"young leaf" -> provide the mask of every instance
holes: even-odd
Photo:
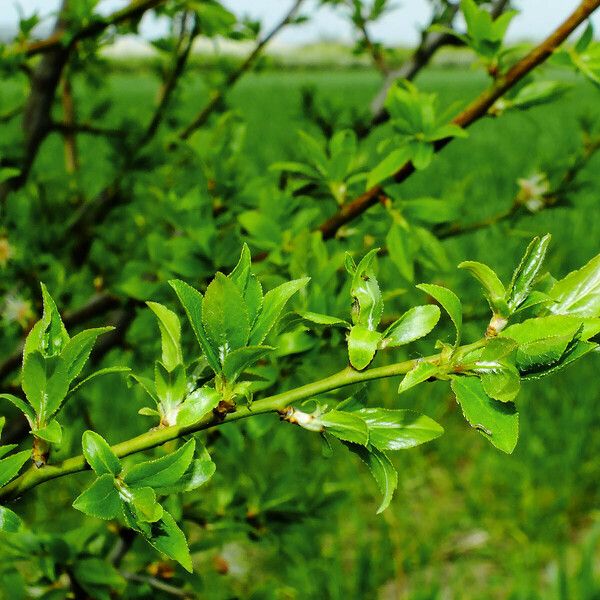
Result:
[[[365,189],[369,189],[385,181],[393,176],[398,171],[413,157],[409,145],[404,145],[391,152],[380,162],[372,169],[368,175]]]
[[[31,451],[22,451],[0,460],[0,487],[4,486],[13,479],[17,475],[24,464],[28,461],[31,456]]]
[[[155,490],[158,495],[167,495],[194,490],[206,483],[215,473],[216,467],[205,448],[203,449],[200,457],[193,460],[184,474],[174,486],[156,487]]]
[[[94,481],[90,487],[85,490],[81,495],[77,497],[73,503],[73,507],[87,515],[106,520],[111,520],[118,517],[121,507],[121,500],[118,492],[115,486],[114,479],[111,474],[104,474]]]
[[[508,296],[507,300],[509,309],[514,312],[527,298],[541,270],[543,263],[551,237],[551,235],[547,234],[541,238],[537,237],[532,240],[518,266],[515,270],[509,287],[507,292]]]
[[[429,417],[410,410],[397,410],[378,408],[363,408],[356,412],[366,423],[369,435],[369,443],[380,450],[386,450],[395,451],[413,447],[432,440],[442,435],[444,431],[442,427]]]
[[[354,325],[351,329],[348,338],[348,349],[350,362],[353,368],[360,371],[369,366],[373,359],[376,353],[383,335],[375,331],[371,330],[362,325]]]
[[[176,293],[186,313],[197,340],[211,368],[216,372],[220,372],[220,365],[217,355],[213,349],[204,330],[202,322],[202,315],[203,297],[198,291],[186,283],[180,280],[171,280],[169,283]]]
[[[368,449],[357,445],[349,445],[348,448],[360,457],[370,470],[379,488],[383,495],[382,501],[377,511],[378,515],[388,507],[390,503],[398,483],[398,475],[393,465],[384,452],[373,447]]]
[[[0,398],[2,398],[10,402],[17,408],[23,412],[29,423],[31,426],[35,421],[35,414],[31,407],[23,400],[11,394],[7,394],[3,393],[5,394],[0,394]]]
[[[195,442],[192,438],[176,451],[166,456],[139,464],[135,465],[128,471],[124,477],[125,483],[130,486],[141,487],[161,487],[173,485],[181,478],[188,468],[193,458],[195,446]]]
[[[298,313],[303,319],[316,324],[321,325],[337,327],[350,328],[350,323],[342,319],[328,315],[321,314],[308,311],[299,311]]]
[[[179,365],[169,372],[161,362],[157,362],[155,366],[155,385],[156,393],[162,405],[167,409],[173,408],[183,400],[187,391],[187,383],[185,369],[183,365]]]
[[[411,308],[399,319],[387,328],[383,335],[383,339],[380,345],[382,348],[391,347],[398,347],[412,342],[426,335],[431,332],[439,320],[440,316],[440,309],[434,305],[425,305]]]
[[[22,520],[12,511],[5,507],[0,506],[0,532],[11,533],[18,532],[22,525]]]
[[[462,333],[462,306],[458,297],[450,290],[444,287],[432,284],[422,284],[415,286],[432,297],[443,307],[450,317],[455,326],[457,333],[455,343],[455,347],[459,346]]]
[[[68,391],[68,396],[70,396],[76,392],[80,388],[96,378],[102,376],[111,374],[126,373],[130,373],[131,369],[128,367],[116,366],[111,367],[107,367],[94,372],[79,382],[72,388]]]
[[[202,308],[202,322],[208,339],[214,352],[218,356],[220,364],[222,365],[228,353],[246,345],[250,331],[249,316],[241,294],[236,284],[221,273],[217,273],[214,279],[209,285],[206,291]],[[251,341],[252,346],[256,343]]]
[[[361,325],[371,331],[375,331],[381,319],[383,311],[383,300],[373,266],[374,261],[379,249],[375,248],[365,255],[356,268],[353,274],[351,288],[351,295],[355,302],[352,311],[352,322],[356,325]]]
[[[60,444],[62,437],[62,429],[60,425],[56,420],[51,420],[48,424],[41,428],[37,429],[33,429],[31,432],[35,437],[40,438],[50,443],[55,444]]]
[[[192,392],[185,400],[181,406],[177,416],[177,425],[186,426],[196,422],[211,412],[219,404],[221,397],[213,388],[203,387]]]
[[[161,335],[162,349],[162,362],[168,371],[172,371],[179,365],[183,364],[183,360],[181,348],[181,329],[179,320],[176,314],[159,303],[151,302],[146,302],[147,306],[154,312],[157,317]]]
[[[99,476],[106,474],[111,474],[115,477],[121,473],[122,469],[121,463],[108,444],[100,435],[90,430],[86,430],[82,437],[82,443],[83,453],[86,460],[95,473]]]
[[[600,317],[600,253],[580,269],[572,272],[561,280],[555,283],[548,295],[555,301],[548,307],[551,313],[559,315],[571,315],[581,317]]]
[[[369,441],[369,435],[367,427],[364,420],[355,413],[333,410],[321,415],[320,420],[326,431],[341,440],[355,444],[366,446]]]
[[[27,355],[24,361],[22,372],[22,388],[26,396],[29,403],[37,415],[41,415],[45,410],[47,399],[46,389],[47,385],[46,364],[45,360],[41,353],[37,351],[33,351]]]
[[[271,290],[265,294],[262,306],[262,310],[255,323],[250,334],[249,345],[260,345],[264,340],[276,323],[284,307],[291,297],[308,283],[309,278],[303,278],[287,282]]]
[[[150,535],[145,535],[148,542],[160,552],[176,561],[184,567],[188,572],[192,572],[193,566],[186,539],[183,533],[171,515],[166,511],[164,511],[162,517],[158,522],[151,525],[151,531]]]
[[[149,487],[130,489],[129,501],[133,509],[136,521],[140,522],[153,523],[159,521],[162,517],[164,513],[162,506],[157,502],[155,491]]]
[[[263,299],[262,288],[257,278],[251,270],[251,254],[247,244],[244,243],[239,261],[235,268],[228,276],[238,287],[248,311],[250,326],[254,324],[256,318],[259,314]]]
[[[457,268],[465,269],[478,280],[484,289],[486,298],[493,312],[503,316],[507,316],[508,309],[505,298],[506,291],[504,286],[494,271],[488,266],[482,263],[471,261],[466,261],[459,264]]]
[[[452,389],[467,421],[485,437],[497,448],[509,454],[514,450],[518,439],[518,414],[514,404],[500,402],[492,399],[487,396],[480,380],[475,377],[453,377],[451,383]]]
[[[439,372],[439,368],[435,365],[428,362],[422,361],[417,363],[417,365],[407,373],[401,382],[398,389],[398,393],[402,393],[415,386],[435,376]]]
[[[64,362],[66,370],[66,376],[69,383],[73,381],[80,373],[89,358],[91,352],[98,337],[103,334],[114,329],[114,327],[104,327],[85,330],[71,338],[65,345],[61,353],[61,360]]]
[[[245,370],[274,349],[272,346],[247,346],[238,349],[227,355],[223,364],[223,374],[228,382],[234,382]]]

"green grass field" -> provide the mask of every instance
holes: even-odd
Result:
[[[322,530],[319,521],[303,524],[303,531],[290,527],[281,539],[300,547],[315,588],[296,598],[334,598],[370,598],[424,600],[597,600],[600,596],[599,562],[600,510],[600,425],[598,359],[591,358],[546,381],[526,383],[520,400],[522,436],[514,456],[500,454],[466,426],[457,406],[441,384],[428,385],[425,393],[401,396],[402,407],[418,407],[445,425],[447,434],[429,446],[395,458],[401,481],[391,509],[378,518],[374,486],[366,472],[345,457],[329,459],[329,484],[350,492],[342,507],[329,513],[335,521]],[[475,124],[468,139],[456,141],[441,154],[426,172],[415,175],[401,187],[402,198],[466,196],[465,222],[491,215],[509,206],[517,190],[516,178],[529,176],[539,169],[553,169],[579,145],[577,122],[581,117],[597,117],[598,91],[577,80],[572,90],[554,105]],[[266,72],[245,77],[231,94],[230,103],[248,122],[246,149],[257,171],[264,170],[272,161],[294,158],[297,129],[306,127],[300,108],[301,88],[314,87],[320,97],[345,107],[365,108],[379,84],[377,75],[366,72],[298,72]],[[596,156],[581,175],[586,185],[571,197],[574,207],[557,209],[533,218],[525,218],[512,230],[499,226],[446,242],[452,265],[468,258],[493,264],[506,279],[527,238],[536,233],[550,231],[555,239],[547,266],[559,276],[597,254],[600,231],[597,206],[600,184],[600,156]],[[111,125],[126,116],[137,121],[149,114],[158,83],[149,75],[115,75],[109,80],[116,101],[103,125]],[[421,87],[438,93],[443,106],[456,102],[463,105],[485,85],[484,78],[471,72],[434,70],[418,82]],[[109,179],[111,158],[103,142],[87,137],[82,143],[84,185],[91,195]],[[285,569],[285,550],[267,538],[258,545],[265,568],[272,576],[279,568],[282,579],[304,581],[305,574]],[[50,175],[63,168],[61,140],[53,135],[46,143],[35,170]],[[202,87],[188,84],[178,99],[180,116],[193,114],[203,101]],[[394,381],[371,388],[389,404],[399,405]],[[466,277],[456,275],[455,281],[466,290]],[[3,99],[9,99],[18,90],[5,89]],[[313,533],[312,542],[305,540],[307,527]],[[468,325],[475,332],[481,322]]]

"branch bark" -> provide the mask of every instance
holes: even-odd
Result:
[[[584,0],[566,20],[548,37],[517,63],[504,75],[500,77],[485,91],[468,106],[454,119],[453,123],[461,127],[466,128],[485,116],[495,102],[533,70],[547,60],[552,53],[566,40],[568,36],[600,6],[600,0]],[[341,227],[361,215],[372,206],[385,199],[384,188],[378,185],[371,188],[342,208],[319,227],[324,239],[333,238]],[[394,175],[395,182],[400,183],[407,179],[415,170],[411,162],[407,162]],[[436,142],[435,150],[439,151],[452,141],[451,137]]]

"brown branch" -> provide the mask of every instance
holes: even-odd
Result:
[[[462,112],[452,122],[461,127],[466,128],[486,115],[488,111],[498,99],[533,70],[547,60],[550,56],[580,24],[588,18],[600,5],[600,0],[583,0],[571,15],[547,38],[522,59],[515,64],[506,74],[497,78],[492,86],[478,97]],[[382,186],[378,185],[371,188],[342,208],[319,227],[324,239],[332,238],[342,226],[361,215],[384,198],[384,191]],[[404,182],[415,170],[412,162],[408,162],[397,171],[393,177],[396,183]],[[435,150],[439,151],[451,142],[452,138],[446,138],[436,143]]]
[[[99,17],[67,39],[65,31],[55,31],[46,39],[31,42],[23,48],[17,47],[17,52],[22,53],[29,57],[42,53],[46,53],[60,49],[73,46],[78,42],[91,37],[98,35],[111,26],[116,26],[128,21],[139,19],[146,12],[164,3],[167,0],[133,0],[129,5],[105,17]]]
[[[372,120],[372,125],[377,125],[385,122],[388,118],[384,105],[389,89],[397,79],[402,79],[412,81],[423,68],[427,66],[437,52],[442,48],[448,46],[460,46],[464,44],[450,33],[429,31],[429,27],[439,23],[435,14],[431,23],[422,33],[420,44],[410,58],[397,69],[388,73],[382,87],[371,104]],[[496,0],[492,5],[490,11],[491,16],[495,19],[508,8],[511,0]],[[443,24],[451,25],[459,9],[458,4],[450,8]]]
[[[64,135],[81,134],[85,134],[93,136],[97,136],[119,138],[125,137],[126,133],[125,131],[119,129],[105,128],[86,123],[82,123],[52,122],[51,129]]]
[[[250,69],[261,54],[263,50],[276,35],[287,25],[291,22],[298,12],[304,0],[295,0],[292,6],[281,21],[275,25],[271,31],[257,42],[254,48],[238,68],[230,72],[223,84],[218,90],[214,91],[209,101],[206,105],[197,115],[191,123],[180,132],[178,136],[180,140],[186,140],[198,129],[205,125],[208,119],[211,115],[220,105],[226,93],[239,79],[244,73]]]

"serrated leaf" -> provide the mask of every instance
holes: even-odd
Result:
[[[395,451],[413,447],[432,440],[443,434],[444,430],[438,423],[426,416],[410,410],[398,410],[379,408],[364,408],[355,412],[366,422],[369,435],[369,443],[380,450],[386,450]]]
[[[383,339],[381,343],[381,348],[390,347],[398,347],[410,343],[427,335],[433,330],[440,318],[440,309],[434,305],[425,305],[411,308],[399,319],[387,328],[383,335]]]
[[[213,349],[204,329],[202,322],[202,314],[203,298],[201,294],[191,286],[180,280],[171,280],[169,283],[176,293],[184,309],[197,340],[211,368],[216,372],[220,372],[220,364],[217,355]]]
[[[235,268],[228,276],[238,287],[243,298],[248,312],[250,326],[253,325],[261,309],[263,298],[261,285],[257,278],[251,270],[251,254],[248,245],[244,243],[239,261]]]
[[[28,405],[25,401],[18,397],[11,394],[4,394],[0,394],[0,398],[3,398],[11,403],[23,413],[31,425],[35,422],[35,414],[31,406]]]
[[[111,474],[115,476],[119,475],[123,469],[120,461],[114,453],[108,443],[98,434],[90,430],[86,430],[82,437],[82,443],[83,455],[90,466],[97,475]]]
[[[138,522],[154,523],[158,521],[162,518],[164,512],[162,506],[157,502],[155,491],[149,487],[142,487],[129,490],[130,494],[128,497],[128,501],[132,506],[135,517]]]
[[[176,314],[161,304],[154,302],[146,302],[147,306],[154,312],[157,318],[161,335],[162,353],[162,362],[168,371],[172,371],[179,365],[183,365],[183,360],[181,346],[181,328],[179,320]]]
[[[0,532],[11,533],[17,532],[21,528],[23,524],[19,516],[9,509],[0,505]]]
[[[471,261],[466,261],[459,264],[457,268],[465,269],[480,282],[484,290],[486,298],[493,312],[506,317],[508,308],[505,299],[506,291],[504,286],[494,271],[488,266],[482,263]]]
[[[228,353],[247,344],[250,332],[249,315],[241,294],[236,284],[221,273],[217,273],[215,277],[206,290],[202,310],[202,324],[215,355],[218,356],[220,365],[222,365]],[[256,342],[251,340],[252,345],[261,342]]]
[[[303,278],[287,282],[269,291],[264,297],[261,311],[252,329],[249,339],[249,345],[260,345],[264,340],[276,323],[284,307],[293,295],[305,286],[311,278]]]
[[[548,294],[555,301],[548,308],[551,313],[559,315],[569,315],[581,317],[600,317],[600,255],[597,255],[580,269],[570,273],[560,281],[556,282]]]
[[[31,458],[31,451],[23,451],[11,455],[0,460],[0,487],[4,486],[15,477],[16,477],[23,465]]]
[[[249,367],[265,356],[275,348],[268,346],[247,346],[239,349],[232,352],[227,355],[223,364],[223,374],[228,382],[233,382]]]
[[[379,249],[375,248],[364,256],[354,271],[352,276],[351,293],[354,303],[352,311],[352,321],[354,325],[360,325],[371,331],[375,331],[380,322],[383,311],[383,300],[373,265]]]
[[[420,284],[415,287],[420,289],[435,299],[444,309],[447,312],[456,328],[456,337],[454,346],[457,347],[460,343],[462,332],[462,305],[456,294],[447,288],[432,284]]]
[[[488,397],[480,380],[475,377],[453,377],[451,383],[452,389],[467,421],[497,448],[509,454],[514,450],[518,439],[518,414],[514,404],[496,401]]]
[[[105,474],[96,479],[73,503],[73,507],[87,515],[106,520],[110,520],[115,519],[119,515],[122,503],[115,485],[113,476],[110,474]]]
[[[125,483],[130,486],[141,487],[163,487],[173,485],[181,478],[188,468],[193,458],[195,446],[195,442],[192,438],[176,451],[166,456],[132,466],[124,476]]]
[[[48,424],[41,428],[37,429],[33,429],[31,432],[34,436],[42,439],[52,444],[60,444],[62,437],[62,428],[56,420],[51,420]]]
[[[298,311],[299,316],[308,321],[319,325],[332,326],[337,326],[346,328],[350,328],[350,323],[342,319],[333,316],[307,311]]]
[[[362,325],[354,325],[351,329],[348,338],[348,343],[349,359],[353,368],[360,371],[365,369],[372,361],[376,353],[383,335],[375,331],[373,331]]]
[[[146,539],[155,549],[176,561],[184,567],[188,572],[192,572],[192,562],[185,536],[171,515],[166,511],[164,511],[161,520],[156,523],[151,524],[151,530],[150,535],[145,535]]]
[[[509,287],[507,291],[508,296],[507,299],[508,306],[511,311],[515,311],[527,298],[536,280],[540,273],[551,237],[551,235],[547,234],[541,238],[537,237],[532,240],[518,266],[515,270]]]
[[[211,412],[219,404],[221,397],[214,389],[205,387],[196,390],[189,395],[182,404],[177,416],[177,425],[184,426],[190,425],[198,421]]]
[[[401,382],[398,389],[398,393],[402,393],[415,386],[435,376],[439,371],[439,367],[429,362],[422,361],[417,363],[416,366],[407,373]]]
[[[408,145],[404,145],[397,149],[392,151],[371,170],[368,175],[366,185],[366,189],[370,189],[392,177],[398,171],[411,159],[411,151]]]
[[[94,372],[84,379],[79,382],[69,391],[68,395],[70,396],[82,387],[91,381],[98,377],[106,375],[124,373],[130,373],[131,369],[129,367],[116,366],[112,367],[107,367]]]
[[[349,449],[360,457],[362,461],[366,464],[374,478],[383,496],[382,501],[377,511],[377,515],[381,513],[389,506],[398,483],[398,475],[393,465],[385,453],[373,447],[368,449],[357,445],[348,445]]]
[[[352,443],[366,446],[369,441],[369,435],[367,427],[364,420],[357,414],[342,411],[332,410],[320,416],[320,421],[327,432],[341,440]]]
[[[157,396],[164,408],[169,410],[179,404],[185,397],[187,390],[187,383],[185,369],[182,364],[176,366],[172,371],[168,371],[161,362],[157,362],[155,366],[155,387]]]
[[[175,485],[155,488],[156,494],[167,495],[194,490],[206,483],[214,474],[216,470],[216,465],[211,459],[206,449],[203,449],[202,454],[199,458],[194,459],[184,474]]]
[[[61,360],[65,363],[66,377],[69,383],[70,383],[80,374],[88,359],[98,337],[103,334],[114,329],[114,327],[104,327],[85,330],[71,338],[65,345],[61,353]]]

